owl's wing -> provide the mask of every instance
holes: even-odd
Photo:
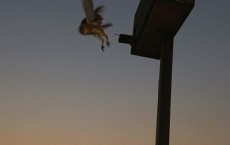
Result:
[[[95,19],[96,15],[94,11],[93,1],[91,0],[82,0],[83,9],[84,9],[86,15],[86,19],[88,23],[90,23]]]

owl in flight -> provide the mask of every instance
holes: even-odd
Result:
[[[81,22],[81,23],[79,27],[79,32],[83,35],[92,35],[100,40],[101,40],[101,48],[103,52],[104,50],[104,42],[106,41],[107,46],[109,46],[109,43],[108,36],[104,31],[104,29],[112,26],[112,24],[111,23],[107,23],[103,24],[102,22],[103,18],[101,14],[102,13],[104,8],[103,6],[99,6],[94,9],[93,2],[92,0],[82,0],[83,7],[85,12],[86,18],[84,18]]]

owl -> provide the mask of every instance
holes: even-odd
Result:
[[[92,35],[97,38],[101,41],[101,48],[103,52],[105,47],[104,45],[105,41],[108,47],[110,43],[109,44],[108,36],[105,32],[104,29],[112,26],[112,24],[111,23],[107,23],[103,24],[102,22],[103,18],[101,14],[103,12],[104,8],[103,6],[99,6],[94,9],[93,2],[92,0],[82,0],[83,8],[85,12],[86,17],[82,20],[80,25],[79,28],[79,33],[83,35]]]

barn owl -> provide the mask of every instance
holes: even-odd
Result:
[[[102,13],[104,8],[103,6],[99,6],[94,9],[93,2],[92,0],[82,0],[83,7],[85,12],[86,18],[84,18],[81,22],[80,26],[79,27],[79,33],[81,33],[83,35],[92,35],[100,40],[101,40],[101,48],[103,52],[104,50],[104,42],[106,41],[107,46],[109,46],[109,43],[108,36],[104,31],[104,29],[112,26],[112,24],[111,23],[107,23],[103,24],[102,22],[103,18],[101,14]]]

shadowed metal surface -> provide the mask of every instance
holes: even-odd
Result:
[[[194,6],[194,0],[141,0],[135,15],[133,35],[133,41],[132,45],[131,54],[156,59],[160,59],[161,54],[160,50],[163,42],[167,39],[172,39],[176,34],[187,17],[193,8]]]

